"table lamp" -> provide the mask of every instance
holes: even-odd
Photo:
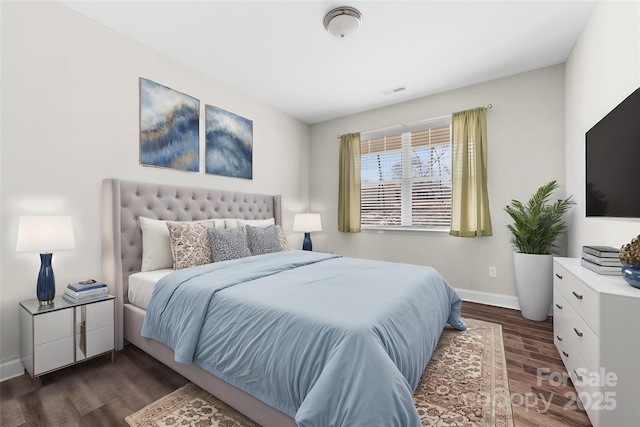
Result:
[[[19,224],[16,251],[21,252],[40,252],[41,264],[37,280],[36,295],[40,305],[51,305],[55,296],[55,280],[52,265],[52,250],[73,249],[75,245],[71,216],[21,216]]]
[[[320,214],[306,213],[308,214],[295,214],[294,220],[293,231],[303,232],[305,233],[302,250],[312,251],[312,244],[310,236],[310,232],[317,231],[322,231],[321,220]]]

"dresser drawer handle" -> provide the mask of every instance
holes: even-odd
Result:
[[[576,328],[573,328],[578,337],[582,337],[583,335],[583,333],[578,331]]]
[[[574,374],[576,375],[576,378],[578,381],[582,381],[583,377],[582,376],[577,374],[576,370],[574,370]]]
[[[578,294],[574,291],[572,291],[573,295],[578,299],[581,300],[583,299],[583,295],[580,295]]]
[[[559,309],[561,310],[563,307],[560,305],[556,303],[555,306]]]
[[[555,275],[557,278],[562,280],[563,278],[563,276],[556,273],[555,274]]]
[[[562,351],[563,355],[568,358],[569,356],[569,354],[567,353],[568,352]]]
[[[563,341],[563,338],[559,337],[561,336],[556,335],[556,337],[558,340],[559,341]]]

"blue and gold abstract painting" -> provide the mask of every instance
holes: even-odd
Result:
[[[192,97],[146,79],[140,78],[140,161],[142,165],[170,168],[188,171],[199,171],[199,121],[200,101]]]
[[[252,121],[221,109],[210,105],[205,105],[206,119],[206,173],[246,179],[252,179],[253,125]]]

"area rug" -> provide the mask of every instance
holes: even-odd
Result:
[[[433,356],[420,380],[414,396],[414,401],[423,426],[506,427],[513,427],[513,415],[511,405],[501,325],[473,319],[465,319],[469,327],[465,332],[457,331],[447,326],[443,332]],[[260,426],[194,384],[190,383],[124,419],[132,427],[198,426],[231,427],[258,427]]]

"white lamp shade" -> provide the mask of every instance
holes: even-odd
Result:
[[[73,228],[70,216],[22,216],[20,218],[16,250],[20,252],[39,252],[56,250],[71,249],[75,247]]]
[[[321,220],[320,214],[306,213],[308,214],[296,214],[294,220],[293,231],[302,232],[309,232],[322,231]]]

